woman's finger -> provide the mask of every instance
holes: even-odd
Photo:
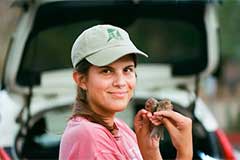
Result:
[[[175,123],[173,123],[167,118],[162,118],[162,123],[168,131],[172,138],[174,137],[172,136],[176,137],[173,135],[177,135],[175,134],[179,132],[177,128],[174,124]]]
[[[147,111],[144,109],[142,109],[138,111],[135,117],[134,121],[142,121],[143,119],[142,115],[145,114],[147,114]]]
[[[173,122],[173,124],[174,124],[179,127],[183,126],[186,123],[190,121],[191,121],[191,119],[180,114],[180,113],[170,110],[166,111],[159,111],[154,113],[154,116],[158,116],[160,117],[162,116],[167,118]]]
[[[163,116],[153,116],[149,117],[149,118],[153,125],[157,126],[162,124],[162,122]]]
[[[152,114],[144,109],[141,109],[136,115],[134,121],[134,126],[136,131],[140,131],[140,129],[143,133],[143,131],[147,133],[146,134],[149,132],[149,128],[150,124],[149,117],[151,117],[151,115],[149,114]]]

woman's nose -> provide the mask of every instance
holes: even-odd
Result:
[[[113,86],[121,88],[125,86],[126,84],[126,80],[123,74],[119,73],[118,72],[115,76],[113,83]]]

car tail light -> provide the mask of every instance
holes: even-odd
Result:
[[[224,159],[231,160],[236,160],[236,156],[235,158],[232,146],[229,141],[227,137],[223,131],[219,129],[217,129],[215,133],[216,133],[217,136],[221,147],[223,151],[224,157]]]
[[[0,148],[0,160],[11,160],[11,159],[8,155],[4,150],[5,149]]]

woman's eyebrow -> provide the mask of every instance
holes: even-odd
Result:
[[[107,69],[105,68],[112,69],[114,68],[110,66],[109,66],[101,66],[98,68],[103,69]]]
[[[136,66],[132,64],[125,67],[126,68],[130,67],[134,67]]]
[[[107,65],[105,66],[99,66],[99,68],[101,68],[105,69],[106,68],[113,69],[115,68]],[[135,65],[133,64],[129,64],[131,65],[127,65],[122,68],[135,67]]]

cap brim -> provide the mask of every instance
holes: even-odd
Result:
[[[92,64],[98,66],[104,66],[112,63],[118,59],[124,56],[132,53],[142,55],[146,57],[148,57],[148,55],[134,47],[124,46],[113,46],[115,47],[106,48],[91,55],[85,58]]]

